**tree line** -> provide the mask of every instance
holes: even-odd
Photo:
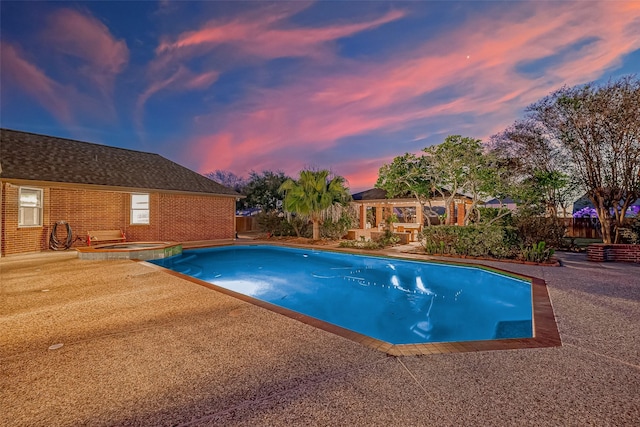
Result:
[[[472,204],[465,217],[465,224],[480,220],[479,204],[491,196],[500,200],[509,197],[516,201],[520,212],[557,218],[561,209],[565,217],[574,200],[584,193],[595,207],[600,221],[603,240],[606,244],[619,240],[620,232],[629,221],[626,215],[629,208],[640,196],[640,82],[634,75],[625,77],[602,84],[591,83],[573,87],[563,87],[527,107],[524,117],[484,143],[478,139],[456,135],[448,136],[443,143],[424,148],[419,155],[407,153],[382,166],[376,186],[386,190],[390,197],[411,194],[428,210],[431,199],[438,195],[444,198],[448,216],[451,203],[456,194],[465,194],[472,198]]]
[[[315,241],[321,238],[321,224],[340,237],[353,225],[354,216],[344,209],[352,199],[344,178],[333,174],[327,170],[302,170],[297,180],[287,176],[282,172],[265,171],[260,174],[252,170],[247,181],[230,172],[218,171],[207,174],[209,178],[234,189],[245,197],[237,202],[238,210],[257,208],[262,211],[261,221],[267,222],[271,219],[270,228],[281,228],[284,221],[298,237],[303,235],[305,226],[310,222],[312,225],[311,236]],[[274,212],[284,214],[274,216]]]
[[[483,211],[480,207],[489,197],[503,200],[508,197],[517,202],[519,213],[556,219],[572,210],[572,202],[584,193],[593,204],[600,220],[602,237],[605,243],[617,242],[628,221],[626,214],[631,205],[640,197],[640,80],[632,74],[603,84],[592,83],[571,87],[563,87],[527,107],[523,117],[485,142],[469,136],[449,135],[442,143],[424,148],[419,154],[408,153],[398,156],[380,168],[376,187],[386,190],[388,197],[408,196],[415,197],[427,212],[431,209],[431,202],[436,196],[445,200],[446,216],[453,216],[450,210],[453,200],[461,194],[471,197],[472,204],[465,214],[465,224],[482,222]],[[327,217],[336,220],[336,206],[344,206],[350,199],[345,179],[325,170],[317,171],[306,170],[296,180],[280,172],[251,172],[248,180],[226,171],[211,172],[208,177],[234,189],[246,197],[238,201],[238,209],[256,207],[268,211],[281,211],[313,223],[313,239],[319,238],[319,226]],[[510,213],[505,208],[493,214],[486,222],[491,223]]]

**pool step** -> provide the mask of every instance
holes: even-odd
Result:
[[[179,266],[175,267],[174,266],[174,271],[179,272],[177,273],[188,275],[194,277],[199,277],[202,275],[203,271],[201,267],[199,266],[183,262]]]

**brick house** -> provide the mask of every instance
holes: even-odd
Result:
[[[124,232],[128,241],[172,241],[183,242],[203,240],[229,239],[235,237],[235,203],[238,193],[203,176],[156,154],[131,150],[0,128],[0,255],[5,255],[43,251],[48,249],[49,236],[53,225],[58,221],[65,221],[71,226],[75,246],[86,246],[87,231],[117,229]]]

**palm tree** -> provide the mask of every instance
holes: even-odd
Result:
[[[296,181],[289,179],[280,186],[279,191],[285,194],[283,205],[285,211],[310,219],[313,224],[313,240],[320,239],[320,222],[332,213],[334,207],[347,204],[351,199],[349,191],[345,186],[345,179],[339,175],[330,179],[330,172],[326,170],[315,171],[303,170],[300,174],[300,178]]]

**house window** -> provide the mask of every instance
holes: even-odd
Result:
[[[34,188],[20,187],[19,190],[19,218],[18,220],[19,226],[27,227],[32,226],[42,226],[42,210],[43,190]]]
[[[131,224],[149,224],[149,194],[131,194]]]

